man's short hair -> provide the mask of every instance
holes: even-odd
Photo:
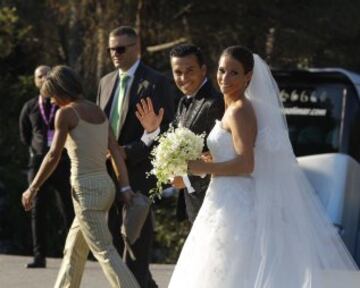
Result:
[[[133,27],[129,26],[120,26],[114,29],[110,32],[109,37],[113,37],[125,35],[129,37],[130,38],[137,38],[137,33],[135,29]]]
[[[36,67],[34,71],[34,73],[38,70],[44,70],[48,72],[51,70],[51,67],[46,65],[40,65]]]
[[[170,58],[175,57],[180,58],[185,57],[190,55],[194,55],[196,57],[199,64],[201,66],[205,64],[204,62],[204,58],[201,50],[199,47],[192,44],[182,44],[173,48],[170,52]]]

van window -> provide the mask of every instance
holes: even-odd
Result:
[[[311,86],[299,84],[295,86],[288,86],[280,87],[280,96],[283,104],[288,124],[290,137],[296,156],[317,154],[321,153],[338,152],[340,143],[340,126],[341,122],[342,108],[345,103],[343,98],[346,94],[349,87],[345,84],[339,83],[317,83]]]

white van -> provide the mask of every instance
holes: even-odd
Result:
[[[340,234],[356,262],[360,267],[360,75],[343,69],[331,68],[324,69],[294,70],[272,70],[273,74],[280,88],[280,94],[288,124],[290,138],[300,165],[315,189],[331,220],[338,229]]]

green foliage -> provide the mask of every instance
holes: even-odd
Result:
[[[179,255],[186,238],[190,230],[190,223],[187,221],[179,222],[176,218],[176,198],[164,198],[159,201],[155,208],[155,217],[156,221],[155,228],[155,237],[153,261],[159,263],[175,263]]]
[[[27,35],[30,30],[30,26],[24,27],[19,28],[19,16],[15,7],[4,7],[0,9],[0,59],[8,56],[12,53],[14,48],[20,40],[27,36]]]
[[[0,91],[2,91],[1,98],[2,106],[0,117],[0,147],[5,147],[0,154],[1,163],[10,163],[18,165],[23,166],[26,160],[27,154],[23,146],[19,141],[18,119],[23,103],[36,95],[34,88],[32,76],[20,76],[14,79],[9,74],[1,79],[4,79],[0,83]]]
[[[16,165],[8,164],[4,170],[1,166],[0,169],[0,183],[4,183],[5,187],[7,204],[6,207],[6,219],[2,219],[2,222],[7,226],[4,228],[5,232],[2,240],[6,240],[10,242],[7,253],[32,255],[31,225],[30,220],[31,215],[30,212],[25,212],[20,201],[22,192],[26,189],[27,185],[26,176],[26,169],[21,169]],[[66,233],[61,215],[58,209],[59,205],[59,200],[54,196],[57,194],[53,194],[48,204],[46,219],[48,224],[46,230],[48,241],[47,246],[48,256],[53,257],[61,257],[66,237]]]
[[[18,21],[18,17],[16,13],[16,8],[13,8],[5,7],[0,9],[0,36],[1,34],[0,41],[0,58],[4,58],[10,54],[15,44],[14,42],[15,38],[14,34],[15,26]]]
[[[20,252],[24,253],[25,251],[31,252],[30,224],[29,219],[27,219],[24,211],[21,206],[20,197],[20,192],[24,190],[26,179],[25,171],[13,165],[8,164],[4,170],[4,167],[0,167],[0,181],[4,186],[6,194],[5,218],[1,220],[5,227],[1,228],[4,232],[2,240],[6,240],[11,243],[7,249],[9,249],[8,253],[18,254]],[[21,226],[21,229],[16,228]]]

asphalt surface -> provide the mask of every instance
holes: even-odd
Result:
[[[46,288],[53,287],[61,261],[61,259],[47,258],[47,269],[26,269],[25,264],[31,261],[31,257],[4,255],[0,255],[0,288]],[[360,288],[360,272],[340,271],[335,270],[324,272],[325,281],[324,287],[314,284],[315,288]],[[88,261],[86,265],[80,288],[103,288],[110,287],[98,263],[93,261]],[[154,278],[160,288],[167,288],[169,281],[175,265],[156,264],[152,264],[150,268]],[[218,287],[225,288],[227,287]]]
[[[26,269],[25,264],[32,261],[32,257],[5,255],[0,255],[0,288],[46,288],[53,287],[60,265],[61,259],[47,258],[47,268],[45,269],[40,268],[34,269]],[[88,261],[86,264],[81,285],[81,287],[92,288],[103,288],[110,287],[98,263],[93,261]],[[150,268],[154,278],[160,288],[167,288],[174,266],[172,265],[156,264],[152,264]]]

